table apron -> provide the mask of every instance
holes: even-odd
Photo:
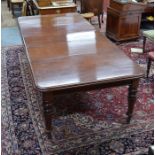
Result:
[[[50,90],[39,90],[44,93],[45,92],[51,92],[53,94],[66,93],[73,92],[88,91],[97,89],[101,89],[114,87],[130,85],[135,81],[139,81],[140,78],[138,77],[139,78],[130,79],[126,80],[118,81],[103,83],[86,84],[85,84],[77,86],[76,85],[74,86],[69,86],[71,87],[68,86],[60,88],[57,88],[52,90],[48,89]]]

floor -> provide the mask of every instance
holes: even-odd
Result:
[[[18,45],[22,45],[22,41],[19,30],[17,26],[17,18],[12,18],[12,15],[7,6],[7,2],[5,1],[1,1],[1,10],[2,8],[1,16],[2,20],[1,21],[1,45],[2,47],[9,46]]]
[[[10,12],[9,9],[8,9],[6,0],[5,1],[1,1],[1,28],[8,27],[16,27],[17,25],[17,19],[16,18],[12,18],[11,10]]]
[[[2,28],[1,31],[1,43],[2,47],[6,46],[21,45],[23,44],[22,41],[18,27],[5,27],[7,28]]]

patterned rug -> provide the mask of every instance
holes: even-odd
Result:
[[[139,85],[138,92],[138,96],[134,111],[134,114],[130,124],[125,123],[127,107],[127,86],[107,89],[95,90],[87,92],[80,92],[68,94],[61,94],[55,97],[55,103],[53,107],[53,111],[55,114],[55,119],[51,122],[53,126],[52,137],[51,141],[48,139],[44,129],[44,122],[41,103],[42,95],[34,87],[29,64],[25,54],[25,49],[21,46],[15,46],[13,47],[8,47],[2,48],[2,107],[2,154],[7,155],[119,155],[123,154],[128,155],[138,155],[147,153],[149,147],[153,142],[153,129],[154,125],[153,116],[153,106],[154,98],[153,94],[154,86],[153,76],[151,72],[149,79],[142,78]],[[146,68],[146,56],[143,54],[130,54],[130,48],[133,47],[142,46],[142,44],[132,42],[119,45],[121,49],[142,67]],[[153,45],[148,44],[149,47]]]

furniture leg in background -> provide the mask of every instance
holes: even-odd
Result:
[[[73,1],[76,5],[76,0],[74,0]]]
[[[9,9],[10,12],[10,0],[7,0],[7,6]]]
[[[155,61],[154,60],[154,52],[148,52],[147,59],[147,67],[146,76],[148,79],[150,70],[151,64],[151,62]]]
[[[154,42],[154,30],[145,30],[147,31],[143,31],[142,35],[143,33],[143,52],[147,52],[145,51],[146,49],[146,43],[147,39],[153,42]]]
[[[9,4],[13,17],[15,17],[15,6],[21,7],[22,9],[23,1],[24,0],[8,0],[10,1]]]
[[[154,61],[154,51],[146,51],[146,45],[147,39],[153,42],[154,42],[154,30],[146,30],[148,31],[143,31],[143,53],[149,52],[147,54],[147,58],[146,62],[147,60],[147,64],[146,77],[148,78],[151,65],[151,62]]]

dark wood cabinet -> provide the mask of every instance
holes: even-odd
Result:
[[[143,11],[144,11],[144,7],[145,5],[141,3],[133,3],[129,2],[123,3],[118,1],[112,0],[110,2],[110,7],[108,7],[107,12],[107,20],[106,31],[106,35],[110,38],[116,41],[120,41],[132,39],[135,39],[139,37],[141,20],[141,16]]]

